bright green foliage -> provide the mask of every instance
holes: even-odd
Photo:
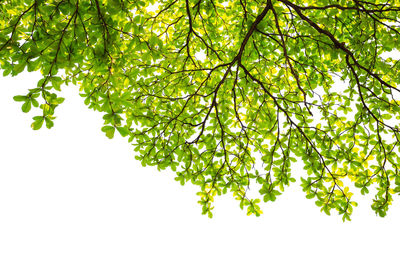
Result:
[[[22,103],[22,112],[29,112],[33,106],[42,109],[42,115],[34,117],[33,129],[53,126],[54,110],[64,100],[56,94],[65,83],[79,84],[84,103],[90,108],[105,113],[103,131],[110,139],[117,133],[127,137],[133,143],[143,165],[156,165],[160,170],[169,167],[177,173],[176,180],[183,184],[189,181],[201,187],[199,194],[203,213],[211,216],[214,196],[231,192],[248,214],[260,215],[259,199],[250,199],[246,193],[248,188],[259,183],[261,199],[266,202],[275,200],[296,177],[291,171],[291,164],[299,157],[304,163],[309,176],[301,179],[304,192],[328,215],[334,209],[348,221],[354,205],[347,184],[352,182],[366,195],[372,187],[378,188],[371,208],[383,217],[392,201],[392,194],[400,192],[399,133],[400,106],[399,102],[400,63],[381,54],[400,48],[400,1],[289,0],[164,0],[160,1],[110,0],[4,0],[0,6],[0,62],[3,75],[16,75],[25,70],[42,72],[43,78],[27,94],[13,98]],[[334,86],[334,76],[348,83],[342,86]]]

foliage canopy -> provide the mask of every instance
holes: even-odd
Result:
[[[378,188],[371,208],[382,217],[386,214],[394,193],[400,192],[399,130],[400,108],[399,101],[400,63],[390,57],[384,57],[382,53],[396,51],[400,46],[400,1],[289,0],[162,0],[158,1],[124,0],[5,0],[0,7],[0,62],[3,75],[17,75],[25,70],[42,72],[43,78],[24,95],[15,96],[13,100],[22,102],[22,111],[29,112],[32,106],[40,108],[41,114],[33,118],[32,128],[52,127],[56,107],[64,101],[57,93],[65,83],[78,84],[85,104],[90,108],[105,113],[103,131],[111,139],[116,131],[133,143],[143,165],[156,165],[159,169],[172,168],[177,174],[176,180],[183,184],[190,181],[200,187],[199,195],[203,213],[212,216],[212,203],[215,195],[231,192],[248,214],[260,215],[259,199],[248,198],[247,189],[258,185],[260,196],[265,202],[274,201],[295,178],[291,171],[291,163],[301,158],[309,177],[301,178],[303,191],[328,215],[333,208],[348,221],[356,202],[351,200],[352,194],[346,184],[353,183],[365,195],[373,184]],[[335,77],[345,82],[334,86]]]

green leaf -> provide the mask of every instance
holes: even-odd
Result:
[[[45,117],[46,127],[49,129],[53,127],[54,126],[54,122],[50,119],[47,117]]]
[[[26,61],[23,62],[14,66],[12,73],[14,75],[16,75],[23,71],[27,63],[26,62]]]
[[[27,101],[23,104],[21,108],[23,112],[27,113],[28,112],[30,111],[31,107],[31,101],[29,100]]]
[[[4,77],[10,74],[12,70],[12,69],[13,68],[9,67],[5,69],[4,69],[3,73],[3,77]]]
[[[14,101],[20,102],[24,102],[28,100],[29,98],[26,96],[22,95],[18,95],[13,97]]]
[[[122,135],[121,136],[125,137],[125,136],[129,135],[130,132],[129,129],[128,129],[124,127],[117,127],[118,132]]]
[[[32,104],[34,107],[38,107],[39,105],[39,103],[36,99],[32,98],[31,99]]]
[[[101,129],[104,133],[105,131],[106,136],[111,139],[114,137],[115,129],[113,126],[105,126]]]
[[[42,126],[44,121],[44,117],[42,116],[36,116],[32,118],[34,119],[34,121],[31,125],[32,129],[35,130],[39,130]]]
[[[27,69],[29,73],[30,72],[38,70],[39,65],[40,61],[39,59],[34,61],[29,61],[27,65]]]

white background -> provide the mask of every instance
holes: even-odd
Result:
[[[189,184],[182,186],[173,179],[173,173],[166,171],[158,172],[155,168],[143,167],[134,158],[133,147],[117,134],[113,140],[109,140],[100,130],[102,126],[102,115],[88,109],[74,87],[66,87],[61,94],[67,99],[57,110],[54,128],[34,131],[30,128],[31,118],[38,113],[36,109],[25,115],[20,109],[22,103],[13,102],[12,97],[34,87],[38,78],[31,74],[24,74],[13,78],[0,78],[0,267],[39,266],[43,267],[138,266],[189,266],[357,266],[398,266],[400,231],[400,201],[397,195],[386,218],[378,218],[370,208],[371,198],[356,194],[354,198],[360,205],[355,209],[351,222],[343,223],[338,215],[327,216],[316,207],[313,200],[307,200],[298,184],[293,184],[275,202],[262,205],[264,213],[260,218],[246,216],[230,195],[216,198],[214,218],[209,219],[201,214],[195,187]],[[292,170],[297,179],[305,173],[300,170]]]

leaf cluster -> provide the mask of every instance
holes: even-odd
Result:
[[[296,174],[292,173],[292,163],[301,160],[308,175],[300,180],[307,198],[314,199],[317,206],[328,215],[334,209],[348,221],[355,205],[348,185],[353,184],[365,195],[373,185],[377,191],[371,208],[380,216],[385,216],[394,193],[400,193],[399,158],[399,101],[400,65],[397,60],[383,56],[387,52],[398,51],[400,44],[400,1],[266,0],[162,0],[158,1],[98,0],[5,0],[0,7],[0,67],[5,75],[15,76],[25,70],[42,72],[43,78],[25,94],[13,98],[22,103],[22,112],[29,112],[33,106],[42,112],[33,118],[32,129],[52,128],[56,108],[65,100],[56,94],[69,83],[78,84],[86,106],[104,114],[104,126],[101,130],[111,139],[118,132],[132,143],[142,164],[172,169],[183,186],[187,181],[199,186],[199,196],[203,214],[212,215],[214,197],[230,191],[247,213],[258,216],[262,213],[259,205],[261,198],[264,202],[275,201],[288,185],[296,181]],[[258,198],[248,197],[249,186],[260,188]],[[342,87],[333,84],[340,80],[344,82]]]

